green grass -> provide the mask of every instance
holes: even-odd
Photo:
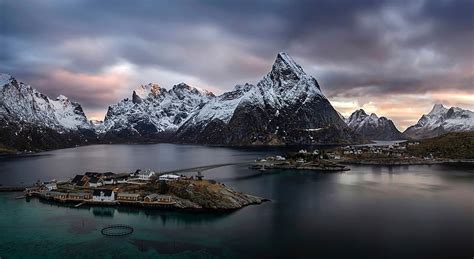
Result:
[[[449,133],[438,137],[427,139],[421,140],[419,145],[409,146],[407,150],[410,154],[417,156],[425,156],[431,154],[436,157],[439,158],[466,159],[474,159],[474,131],[469,132],[459,132]]]

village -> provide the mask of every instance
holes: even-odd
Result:
[[[414,140],[413,142],[395,142],[387,144],[378,144],[356,145],[344,146],[326,149],[314,149],[312,150],[302,149],[297,152],[288,153],[285,155],[270,156],[254,161],[257,162],[249,167],[252,169],[257,169],[262,171],[273,169],[310,170],[328,172],[346,171],[350,169],[343,164],[367,164],[394,165],[417,164],[429,164],[447,162],[448,160],[435,157],[432,153],[427,153],[421,156],[416,156],[410,152],[410,148],[420,144]]]
[[[139,170],[134,172],[117,174],[110,172],[101,173],[95,172],[88,172],[77,175],[67,181],[60,181],[38,182],[34,186],[26,188],[24,192],[26,198],[35,197],[45,201],[74,204],[74,208],[85,205],[95,206],[135,206],[153,208],[204,210],[228,210],[237,209],[252,204],[261,204],[265,199],[235,191],[213,180],[203,180],[201,174],[194,176],[187,176],[168,173],[161,173],[150,170]]]
[[[422,155],[416,155],[411,152],[411,147],[419,146],[419,142],[415,141],[413,142],[396,142],[388,144],[374,145],[357,145],[340,147],[325,153],[325,157],[333,161],[336,161],[340,163],[353,164],[369,164],[392,165],[423,164],[430,164],[446,162],[446,159],[435,157],[432,153],[428,152]]]
[[[256,169],[262,172],[267,172],[267,170],[275,169],[288,170],[294,170],[298,171],[300,170],[311,171],[334,172],[351,170],[345,166],[329,160],[322,157],[319,150],[314,150],[313,152],[309,152],[303,149],[296,153],[289,153],[285,156],[280,155],[274,156],[269,156],[262,159],[255,160],[255,163],[249,166],[250,169]]]
[[[42,183],[37,183],[35,186],[25,189],[25,194],[29,197],[33,196],[49,200],[61,202],[81,202],[77,205],[88,204],[115,205],[122,203],[133,205],[154,206],[170,207],[176,203],[172,196],[158,193],[153,193],[140,187],[155,183],[161,183],[162,187],[166,181],[176,181],[180,179],[186,179],[186,177],[173,174],[165,174],[159,175],[155,172],[151,170],[138,170],[129,174],[115,174],[111,172],[100,173],[96,172],[86,172],[85,174],[77,175],[69,181],[63,182],[53,181]],[[161,191],[158,187],[155,191]]]

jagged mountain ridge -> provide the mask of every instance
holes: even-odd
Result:
[[[347,125],[357,133],[361,135],[365,138],[371,140],[399,140],[404,139],[402,134],[395,126],[393,122],[385,117],[378,117],[375,113],[367,114],[362,108],[353,112],[346,120]]]
[[[432,109],[428,114],[424,114],[415,125],[409,127],[402,133],[406,138],[417,139],[436,137],[449,132],[461,132],[474,131],[474,112],[456,107],[447,108],[440,104],[435,104]]]
[[[0,143],[9,147],[20,150],[28,150],[45,149],[70,146],[83,143],[95,138],[95,134],[81,107],[78,103],[70,101],[67,97],[60,95],[54,100],[41,93],[29,85],[19,82],[13,77],[7,74],[0,74],[0,117],[1,125]]]
[[[233,91],[227,92],[211,100],[178,129],[175,139],[180,142],[194,143],[244,145],[255,144],[313,144],[347,142],[355,140],[355,138],[322,92],[316,79],[306,74],[300,66],[289,56],[285,53],[279,53],[271,70],[262,80],[255,85],[251,84],[237,85]]]
[[[123,100],[117,104],[110,106],[104,120],[103,127],[98,128],[100,133],[104,134],[106,139],[136,139],[140,138],[169,140],[171,136],[179,127],[183,123],[196,111],[204,104],[214,97],[213,93],[206,91],[202,91],[183,83],[171,87],[170,91],[155,84],[143,85],[133,91],[132,98],[128,98]]]

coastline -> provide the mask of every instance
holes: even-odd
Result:
[[[54,202],[60,204],[72,204],[76,207],[85,206],[126,206],[159,209],[202,211],[233,211],[251,205],[257,205],[270,200],[264,198],[240,192],[235,191],[221,183],[211,180],[198,180],[191,178],[184,178],[179,180],[167,181],[150,181],[142,184],[126,183],[107,185],[96,187],[82,187],[76,186],[68,182],[61,182],[54,184],[55,190],[49,190],[44,188],[45,185],[39,186],[37,185],[28,187],[22,186],[0,186],[0,192],[21,192],[24,194],[16,198],[37,198],[43,201]],[[109,198],[103,195],[107,192],[111,194]],[[97,196],[99,192],[101,196]]]

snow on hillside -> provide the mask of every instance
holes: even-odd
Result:
[[[56,100],[51,99],[30,86],[16,80],[9,75],[3,74],[0,77],[0,83],[2,87],[0,90],[0,117],[7,120],[21,121],[31,123],[61,131],[68,130],[77,130],[81,128],[90,128],[90,125],[81,107],[78,103],[72,102],[62,95],[58,96]]]
[[[102,134],[109,131],[117,131],[128,130],[138,134],[147,133],[154,133],[168,131],[174,131],[196,111],[200,108],[202,104],[206,103],[215,96],[211,93],[206,91],[202,91],[183,83],[181,83],[168,90],[156,84],[143,85],[134,90],[132,95],[132,99],[125,99],[117,104],[110,106],[104,121],[104,127],[100,129]]]
[[[369,114],[371,115],[366,114],[363,109],[359,109],[352,113],[345,121],[348,126],[353,129],[356,133],[360,134],[365,137],[372,140],[397,140],[402,139],[402,135],[396,128],[392,121],[384,117],[379,117],[374,113]]]
[[[455,132],[474,131],[474,112],[456,107],[447,108],[440,104],[435,104],[432,110],[427,114],[422,116],[418,122],[414,125],[409,127],[404,133],[407,137],[414,138],[422,138],[433,137],[450,132]]]
[[[222,94],[208,103],[191,119],[193,124],[205,123],[217,119],[227,123],[229,122],[238,106],[252,105],[262,107],[271,107],[278,110],[296,102],[305,102],[314,98],[325,98],[321,91],[317,81],[312,77],[306,74],[300,66],[286,53],[279,53],[270,73],[269,73],[259,82],[255,85],[251,84],[237,85],[233,91]]]

